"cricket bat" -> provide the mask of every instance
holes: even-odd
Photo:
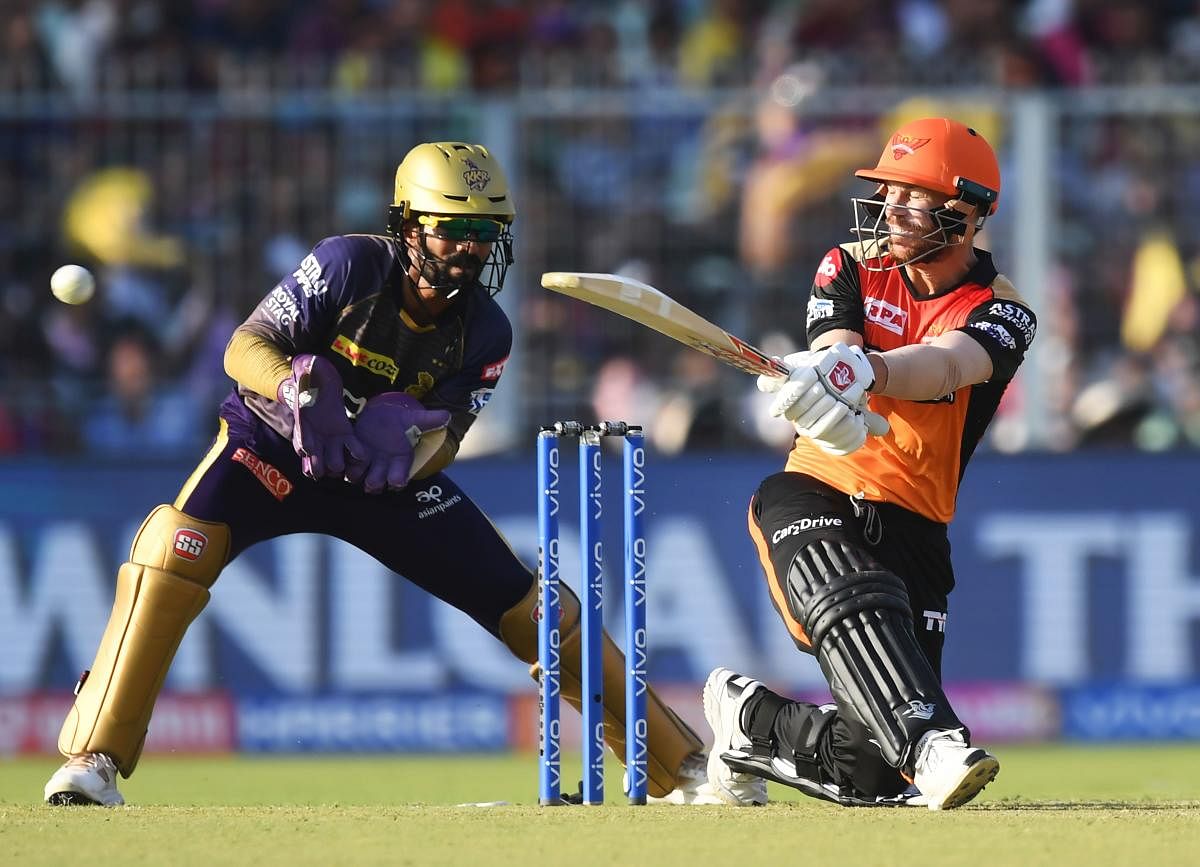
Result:
[[[753,345],[728,332],[651,286],[633,279],[605,273],[545,272],[540,279],[543,287],[606,309],[632,320],[748,373],[786,378],[791,371],[782,361],[768,356]],[[887,420],[873,412],[865,410],[868,428],[873,435],[885,435],[889,427]]]
[[[786,378],[790,370],[780,361],[768,356],[754,346],[724,330],[650,285],[633,279],[605,273],[547,272],[542,275],[541,282],[543,287],[606,309],[632,320],[748,373]]]

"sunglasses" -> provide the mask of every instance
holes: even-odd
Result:
[[[482,243],[491,243],[498,240],[506,227],[505,223],[495,219],[469,217],[443,216],[423,214],[418,217],[418,222],[422,225],[431,227],[433,236],[443,239],[454,241],[474,241]]]

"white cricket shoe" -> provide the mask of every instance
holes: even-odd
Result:
[[[707,778],[718,797],[725,803],[737,806],[763,806],[768,800],[766,780],[749,774],[734,772],[721,757],[725,753],[735,753],[750,756],[751,740],[741,729],[741,712],[748,700],[757,690],[765,688],[763,684],[724,668],[718,668],[710,673],[704,685],[703,698],[705,716],[714,733],[714,740],[707,762]]]
[[[968,745],[960,730],[933,730],[922,735],[916,746],[915,772],[913,781],[929,810],[953,809],[967,803],[998,775],[999,761],[984,749]]]
[[[727,802],[720,797],[708,779],[707,768],[708,755],[698,751],[686,757],[677,774],[677,787],[662,797],[648,796],[647,802],[651,804],[690,805],[723,805]]]
[[[53,805],[86,805],[119,806],[125,803],[116,786],[117,768],[109,756],[102,753],[85,753],[69,757],[66,763],[55,772],[45,786],[44,794],[46,803]]]

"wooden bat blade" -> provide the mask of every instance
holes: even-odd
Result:
[[[543,287],[606,309],[632,320],[748,373],[785,377],[789,374],[788,368],[752,345],[729,333],[655,288],[639,281],[611,274],[571,272],[547,272],[542,275],[541,282]]]

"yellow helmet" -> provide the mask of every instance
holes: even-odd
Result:
[[[399,230],[402,222],[410,217],[412,212],[495,217],[507,223],[512,221],[516,214],[505,173],[490,151],[484,145],[449,141],[420,144],[410,150],[396,170],[394,200],[389,215],[389,230]]]

